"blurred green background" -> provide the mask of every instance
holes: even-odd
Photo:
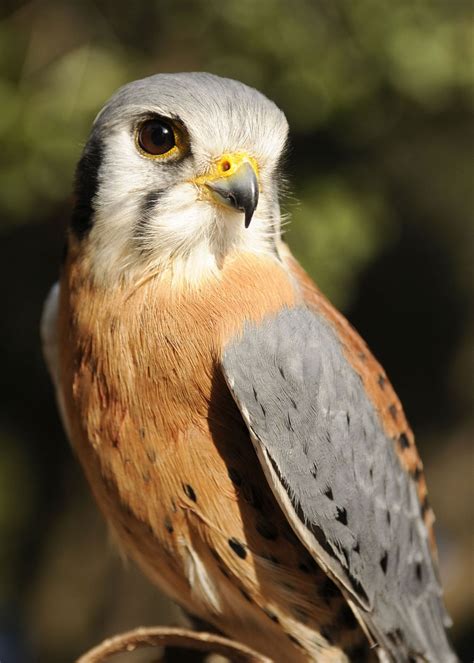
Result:
[[[404,404],[426,464],[431,500],[435,509],[446,600],[455,624],[451,634],[464,661],[472,660],[474,649],[470,619],[473,593],[472,516],[474,472],[473,451],[474,291],[473,154],[473,3],[459,0],[213,0],[4,1],[0,11],[0,297],[2,308],[0,331],[0,656],[2,663],[67,662],[106,635],[142,624],[175,623],[179,615],[131,566],[124,566],[110,543],[61,429],[39,347],[38,326],[42,302],[58,271],[65,224],[70,214],[72,173],[94,116],[111,93],[126,81],[163,71],[206,70],[241,80],[262,90],[285,110],[291,127],[291,149],[285,166],[290,185],[282,207],[291,220],[286,240],[319,284],[357,327],[386,368]]]

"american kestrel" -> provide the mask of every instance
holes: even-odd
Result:
[[[287,141],[288,124],[282,111],[258,91],[235,81],[203,73],[160,74],[121,87],[97,116],[76,172],[75,202],[60,279],[48,298],[43,319],[43,340],[64,424],[99,506],[125,552],[134,559],[150,579],[191,614],[278,662],[425,661],[444,663],[457,660],[444,633],[448,620],[443,603],[423,467],[402,408],[386,375],[355,331],[321,294],[281,240],[278,192],[280,183],[279,162]]]

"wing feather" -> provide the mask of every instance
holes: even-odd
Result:
[[[338,337],[325,319],[304,305],[285,310],[257,325],[247,323],[241,335],[229,343],[223,353],[222,368],[229,387],[247,425],[268,482],[294,530],[314,558],[338,584],[371,638],[395,661],[422,660],[445,662],[455,660],[447,640],[443,624],[446,618],[438,579],[418,498],[416,483],[401,463],[392,440],[387,434],[358,374],[346,359]]]

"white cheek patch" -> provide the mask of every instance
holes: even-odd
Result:
[[[275,203],[262,173],[260,201],[249,228],[245,229],[243,214],[222,207],[208,199],[203,191],[190,181],[195,174],[195,164],[187,169],[170,162],[159,163],[145,158],[138,153],[129,131],[123,130],[110,136],[109,144],[99,175],[99,190],[95,200],[96,213],[90,236],[90,249],[95,279],[100,282],[112,282],[119,278],[137,280],[151,273],[170,270],[173,275],[194,285],[211,274],[218,274],[224,257],[233,250],[275,255],[275,231],[271,223],[271,213],[275,208]]]

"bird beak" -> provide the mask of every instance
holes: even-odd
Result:
[[[204,185],[214,201],[224,206],[244,213],[245,227],[248,228],[258,203],[259,193],[259,188],[257,176],[257,167],[254,159],[246,155],[234,153],[222,156],[214,166],[210,174],[196,180],[196,183]]]

